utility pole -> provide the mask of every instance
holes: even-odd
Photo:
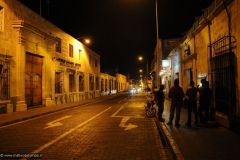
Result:
[[[39,13],[41,17],[42,15],[42,0],[39,0]]]
[[[160,60],[159,45],[159,36],[158,21],[158,1],[156,0],[155,3],[156,1],[155,5],[156,9],[155,11],[156,17],[156,41],[157,39],[156,48],[156,59],[157,57],[156,65],[157,63],[156,72],[157,72],[156,75],[157,82],[156,84],[159,89],[160,83],[159,73],[160,71]]]

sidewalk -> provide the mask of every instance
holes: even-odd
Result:
[[[163,115],[166,121],[160,125],[167,130],[173,138],[177,144],[185,160],[230,160],[239,159],[240,135],[226,128],[219,126],[215,125],[211,125],[196,127],[193,124],[191,128],[188,128],[185,124],[187,120],[187,109],[182,108],[180,122],[181,127],[177,128],[174,126],[174,122],[172,126],[166,125],[169,119],[170,101],[165,99],[165,109]],[[172,146],[174,151],[175,146]],[[166,133],[164,134],[168,137]],[[193,119],[194,121],[194,116]]]
[[[0,114],[0,127],[25,120],[26,120],[44,115],[60,111],[76,107],[86,104],[99,102],[108,99],[110,99],[117,96],[119,94],[112,94],[114,95],[110,95],[98,97],[94,99],[91,99],[79,102],[73,103],[56,105],[47,107],[42,107],[31,109],[25,111],[8,113],[9,114]]]

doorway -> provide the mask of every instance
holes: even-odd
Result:
[[[41,105],[42,105],[42,70],[43,58],[39,56],[31,54],[32,53],[27,53],[26,56],[25,75],[25,99],[26,103],[29,108],[34,107]]]

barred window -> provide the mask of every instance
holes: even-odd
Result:
[[[105,80],[105,91],[109,90],[108,89],[108,82],[106,78]]]
[[[55,93],[63,93],[63,77],[62,72],[55,72]]]
[[[5,100],[9,99],[9,64],[7,62],[0,60],[0,100]]]
[[[73,57],[73,45],[71,44],[69,44],[69,57]]]
[[[69,92],[75,92],[75,85],[74,74],[69,74]]]
[[[84,74],[82,72],[79,76],[79,91],[84,91]]]
[[[98,61],[99,60],[95,59],[95,67],[98,67]]]
[[[94,89],[94,77],[91,73],[89,76],[89,87],[90,91],[93,91]]]
[[[99,77],[96,77],[95,80],[96,86],[96,90],[99,90]]]
[[[101,91],[104,91],[104,79],[101,79]]]
[[[55,47],[56,52],[61,53],[61,44],[62,46],[61,42],[62,43],[60,38],[56,37],[56,47],[55,45],[56,49]]]

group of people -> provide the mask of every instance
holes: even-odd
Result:
[[[201,81],[202,86],[200,87],[195,87],[195,85],[194,81],[190,81],[190,86],[187,90],[185,95],[182,87],[179,86],[179,79],[175,79],[174,81],[174,85],[169,91],[168,96],[171,100],[171,105],[169,118],[168,125],[172,125],[172,122],[174,118],[174,114],[176,114],[175,122],[175,126],[178,127],[180,126],[179,121],[180,121],[180,117],[181,109],[183,105],[183,100],[186,99],[188,111],[188,119],[186,123],[187,126],[191,127],[192,119],[192,113],[194,113],[195,119],[195,125],[198,126],[200,122],[204,124],[209,120],[209,113],[211,101],[212,93],[210,88],[209,87],[209,83],[207,80],[203,79]],[[158,107],[158,117],[159,121],[163,122],[165,121],[163,117],[162,116],[164,109],[164,98],[165,100],[163,89],[164,91],[164,86],[160,84],[160,89],[156,91],[154,91],[154,100],[156,104]]]

